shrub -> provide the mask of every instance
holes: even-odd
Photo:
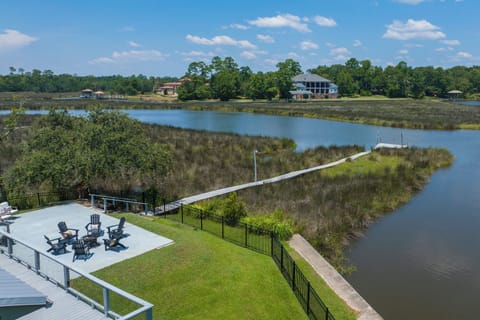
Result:
[[[256,228],[269,231],[274,233],[282,240],[286,240],[290,239],[293,233],[292,227],[291,223],[287,219],[284,213],[281,210],[277,209],[270,215],[252,216],[246,217],[242,219],[243,222],[252,226]]]

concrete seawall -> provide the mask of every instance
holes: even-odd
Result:
[[[358,314],[357,320],[384,320],[368,303],[321,255],[299,234],[295,234],[289,242],[290,246],[308,262],[317,273],[338,296],[352,309]]]

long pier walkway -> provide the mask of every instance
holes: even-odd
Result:
[[[321,165],[305,169],[294,171],[281,175],[275,177],[257,181],[234,186],[219,189],[191,196],[166,204],[167,205],[155,208],[155,214],[161,214],[178,209],[181,205],[194,203],[200,201],[248,188],[259,186],[266,184],[274,183],[288,179],[294,178],[304,174],[336,166],[345,162],[348,160],[354,160],[367,155],[371,153],[371,151],[364,151],[336,161]],[[374,149],[387,148],[404,148],[407,146],[405,145],[378,143]]]

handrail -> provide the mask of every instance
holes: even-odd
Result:
[[[10,243],[8,246],[8,254],[11,259],[13,255],[11,251],[11,241],[13,240],[34,251],[36,255],[41,255],[51,260],[67,269],[72,271],[102,287],[104,291],[111,291],[142,306],[119,319],[130,319],[139,314],[146,313],[146,318],[150,320],[152,319],[152,312],[153,304],[150,303],[123,290],[111,284],[77,268],[65,264],[55,259],[33,247],[33,246],[15,237],[10,233],[0,230],[0,235],[7,237]],[[69,283],[68,279],[64,279],[63,284],[67,284],[66,290],[70,292],[75,292],[78,296],[78,291],[68,287]],[[88,299],[90,303],[98,304],[96,301],[82,294],[84,298]],[[111,311],[104,304],[103,306],[105,313],[110,313]],[[39,272],[42,270],[35,267],[35,271]]]

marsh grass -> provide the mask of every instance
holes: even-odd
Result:
[[[246,201],[252,214],[265,214],[279,208],[294,220],[296,231],[300,232],[308,241],[340,271],[345,272],[351,271],[343,255],[344,248],[352,238],[365,230],[368,225],[376,219],[392,211],[405,203],[426,184],[434,170],[448,166],[454,159],[448,151],[441,149],[394,149],[377,151],[366,157],[318,172],[274,184],[239,191],[238,196]]]
[[[148,134],[154,141],[168,145],[173,155],[173,168],[170,174],[166,177],[162,187],[161,193],[172,198],[178,198],[207,191],[253,181],[253,150],[261,151],[257,156],[258,179],[265,179],[292,171],[320,165],[332,161],[363,151],[363,147],[357,146],[341,146],[320,147],[300,153],[295,153],[295,143],[289,139],[278,139],[254,136],[240,136],[240,135],[181,129],[166,126],[146,125],[145,127]]]

